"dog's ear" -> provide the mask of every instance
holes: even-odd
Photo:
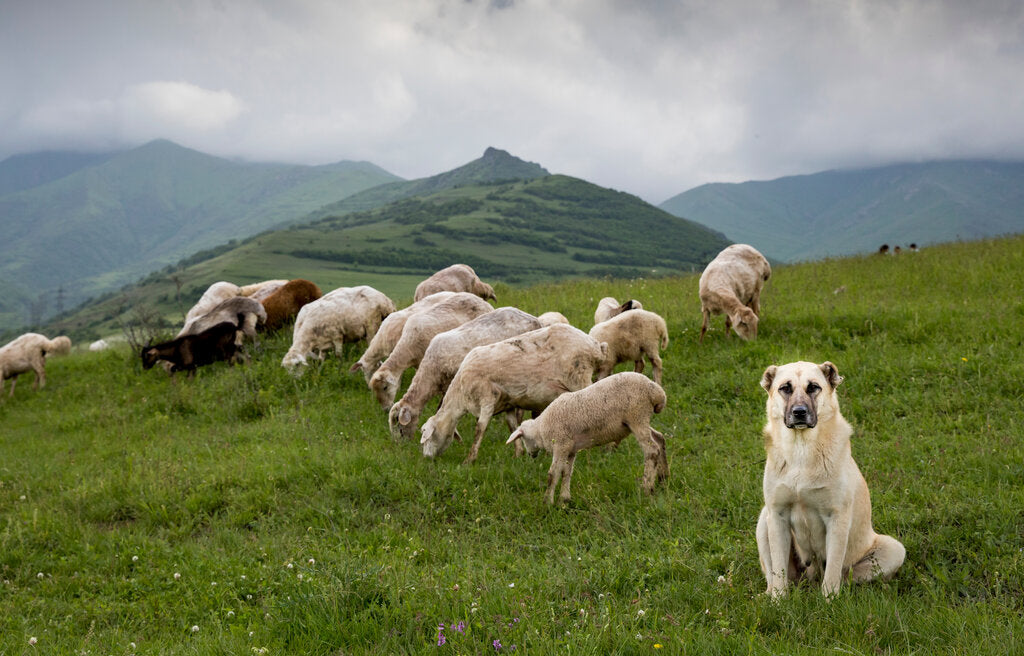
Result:
[[[761,385],[766,392],[770,391],[774,379],[777,371],[777,365],[770,365],[765,371],[761,380]]]
[[[819,366],[821,370],[833,390],[843,382],[844,378],[838,374],[837,369],[833,363],[827,361]]]

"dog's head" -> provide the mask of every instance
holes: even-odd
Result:
[[[819,365],[808,362],[795,362],[779,366],[771,365],[764,372],[761,384],[768,394],[767,410],[769,417],[782,421],[789,429],[810,429],[815,427],[820,419],[826,419],[839,410],[835,390],[844,379],[830,361]]]

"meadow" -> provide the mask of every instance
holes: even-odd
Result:
[[[894,257],[870,256],[777,267],[764,292],[758,341],[726,337],[720,316],[701,345],[697,277],[577,281],[497,290],[499,302],[536,313],[555,309],[586,330],[600,297],[635,298],[667,319],[672,342],[663,354],[668,408],[651,423],[666,435],[671,476],[651,497],[641,492],[642,455],[631,437],[614,450],[587,450],[577,457],[570,505],[550,508],[542,499],[550,456],[514,458],[502,421],[493,421],[475,466],[461,465],[470,444],[456,443],[436,460],[424,460],[416,443],[391,441],[385,417],[360,376],[346,372],[364,346],[353,345],[296,381],[279,366],[291,334],[264,337],[249,366],[208,366],[193,380],[142,370],[136,354],[123,350],[76,353],[47,363],[47,387],[34,393],[26,375],[0,406],[0,654],[713,654],[1024,654],[1024,299],[1024,238],[944,245]],[[798,587],[778,603],[766,598],[753,532],[762,500],[764,393],[758,383],[766,366],[795,360],[832,361],[846,380],[838,390],[844,415],[854,427],[853,452],[872,493],[875,530],[895,536],[907,547],[907,561],[892,581],[845,587],[829,602],[813,586]],[[468,416],[459,432],[472,433]]]

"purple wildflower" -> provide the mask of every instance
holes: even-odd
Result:
[[[438,625],[438,639],[437,646],[443,646],[446,642],[446,638],[443,632],[445,625],[442,623]]]
[[[462,621],[459,621],[455,628],[458,632],[464,634],[466,624]]]
[[[492,645],[496,651],[502,649],[502,644],[501,644],[499,639],[495,639],[492,643]]]

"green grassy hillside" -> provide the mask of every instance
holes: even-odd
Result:
[[[460,465],[470,445],[459,442],[435,461],[423,460],[415,443],[392,443],[384,415],[359,377],[345,372],[362,351],[357,344],[295,381],[279,365],[291,337],[266,338],[250,366],[212,365],[190,381],[142,370],[135,355],[124,351],[80,352],[48,362],[48,387],[36,392],[25,379],[0,407],[0,653],[189,654],[400,654],[441,653],[704,654],[1004,654],[1024,652],[1024,436],[1021,344],[1024,238],[941,246],[898,257],[865,257],[777,267],[763,297],[763,318],[756,343],[725,338],[721,317],[700,346],[696,276],[615,283],[587,280],[497,290],[500,301],[532,312],[559,310],[585,328],[600,296],[634,297],[667,318],[672,342],[663,354],[668,407],[652,423],[667,436],[671,477],[651,498],[638,491],[643,459],[631,440],[612,451],[585,451],[576,459],[572,505],[551,509],[542,502],[549,457],[514,459],[499,421],[493,421],[476,466]],[[832,361],[846,378],[839,391],[844,414],[854,427],[853,452],[871,488],[875,528],[904,542],[908,558],[893,581],[845,588],[831,603],[810,586],[775,604],[766,599],[753,534],[762,496],[764,394],[757,383],[766,365],[796,360]]]
[[[721,235],[662,211],[633,196],[564,176],[548,176],[532,180],[459,187],[394,203],[375,210],[328,217],[317,222],[257,236],[210,259],[157,272],[133,288],[87,306],[53,326],[53,330],[94,338],[114,332],[142,304],[152,305],[176,323],[212,282],[225,279],[240,284],[271,278],[308,278],[325,290],[367,282],[395,298],[411,297],[418,281],[455,261],[470,264],[485,281],[518,284],[573,277],[655,277],[699,270],[727,243]]]

